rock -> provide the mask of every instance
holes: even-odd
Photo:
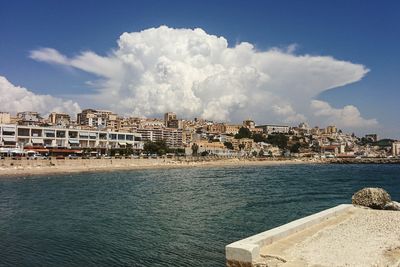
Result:
[[[380,188],[364,188],[356,192],[352,197],[352,204],[368,207],[375,209],[384,209],[385,205],[392,201],[390,196],[384,189]]]
[[[400,211],[400,203],[395,201],[392,201],[388,203],[384,206],[385,211],[386,210],[391,210]]]

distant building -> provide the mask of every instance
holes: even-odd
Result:
[[[65,113],[62,113],[52,112],[49,116],[48,120],[50,124],[55,125],[62,126],[66,126],[70,124],[70,115]]]
[[[400,156],[400,141],[396,141],[392,143],[392,155],[395,156]]]
[[[256,128],[260,128],[263,129],[263,133],[266,134],[281,133],[285,134],[289,133],[289,131],[290,127],[285,125],[258,125],[260,126],[256,126]]]
[[[332,125],[331,126],[327,126],[325,132],[325,133],[330,134],[338,133],[337,132],[337,130],[336,126]]]
[[[311,132],[311,130],[308,124],[304,122],[303,122],[299,124],[297,129],[298,133],[305,134],[310,134]]]
[[[228,134],[236,134],[238,133],[240,128],[241,128],[241,125],[227,124],[225,126],[225,133]]]
[[[210,142],[206,141],[202,140],[204,141],[198,141],[194,142],[198,145],[198,149],[197,153],[200,154],[204,152],[206,152],[210,155],[217,155],[224,156],[233,155],[237,155],[237,153],[233,151],[226,148],[223,143],[217,142]],[[191,146],[185,148],[185,151],[186,155],[192,155],[192,150]]]
[[[172,112],[168,112],[164,114],[164,124],[167,128],[168,127],[168,123],[172,120],[176,120],[177,118],[176,113]]]
[[[320,128],[316,126],[317,127],[312,128],[311,131],[312,136],[313,135],[317,135],[321,134],[321,129]]]
[[[335,155],[339,153],[340,151],[340,146],[332,145],[325,145],[327,146],[322,146],[320,147],[321,151],[321,153],[326,154],[331,154]]]
[[[180,129],[164,128],[143,128],[141,129],[137,129],[137,132],[141,134],[143,142],[144,141],[153,141],[151,142],[164,140],[166,143],[168,147],[175,148],[182,148],[183,146],[182,130]]]
[[[174,119],[168,121],[166,127],[171,128],[181,129],[183,128],[183,124],[182,120]]]
[[[226,127],[224,123],[214,123],[212,124],[207,126],[208,133],[209,132],[215,134],[225,133],[226,129]]]
[[[305,122],[303,122],[299,124],[298,128],[304,130],[309,130],[310,129],[309,125]]]
[[[82,112],[77,114],[77,124],[80,125],[92,127],[95,129],[104,129],[117,130],[118,128],[117,115],[111,112],[111,111],[104,110],[84,109],[86,110],[82,110]]]
[[[255,128],[255,122],[253,120],[249,119],[245,120],[243,122],[243,127],[245,127],[249,129],[251,129]]]
[[[40,125],[43,121],[43,119],[38,112],[26,111],[25,112],[21,112],[17,113],[17,118],[19,126],[20,125],[24,125],[28,126],[31,125]]]
[[[11,116],[9,112],[0,112],[0,124],[7,124],[11,123]]]

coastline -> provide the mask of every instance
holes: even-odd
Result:
[[[55,159],[49,160],[29,160],[25,159],[19,160],[4,159],[0,161],[0,178],[22,177],[31,176],[48,175],[101,172],[122,171],[134,170],[157,169],[184,168],[213,167],[255,166],[270,166],[296,164],[400,164],[400,159],[372,159],[368,158],[362,159],[317,159],[311,158],[279,159],[229,158],[207,158],[196,158],[190,159],[184,158],[174,159],[163,158],[153,159],[67,159],[59,160]]]
[[[11,160],[9,159],[0,161],[0,178],[10,177],[19,177],[47,175],[102,172],[121,171],[136,170],[159,169],[184,168],[215,167],[253,166],[268,166],[294,164],[318,164],[322,161],[307,160],[307,161],[298,159],[294,160],[259,160],[249,159],[227,158],[220,159],[208,158],[195,160],[179,159],[164,159],[161,158],[157,159],[72,159],[58,160],[54,159],[50,160]]]

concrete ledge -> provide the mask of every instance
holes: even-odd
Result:
[[[226,257],[227,263],[238,262],[246,266],[252,266],[252,264],[256,263],[260,256],[259,253],[261,247],[272,243],[309,227],[320,223],[331,218],[346,212],[354,206],[350,204],[342,204],[337,206],[291,222],[281,226],[232,243],[226,246]],[[230,263],[229,266],[233,266]]]

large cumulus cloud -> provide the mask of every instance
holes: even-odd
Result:
[[[233,121],[238,121],[250,116],[258,122],[282,122],[293,123],[305,120],[312,120],[318,113],[318,105],[311,106],[311,101],[323,91],[358,81],[364,77],[369,70],[362,65],[338,60],[328,56],[295,55],[292,45],[287,50],[271,49],[262,52],[249,43],[243,42],[231,47],[225,38],[208,34],[201,29],[176,29],[162,26],[144,30],[140,32],[123,33],[118,40],[118,46],[107,55],[99,55],[90,51],[83,52],[69,59],[53,48],[47,48],[31,51],[30,57],[38,61],[73,67],[99,76],[99,80],[94,82],[96,93],[86,97],[86,101],[97,101],[103,106],[125,115],[134,115],[153,116],[168,111],[174,111],[186,118],[200,116],[207,119]],[[357,127],[364,122],[371,123],[358,114]],[[343,112],[342,118],[349,113]],[[339,125],[342,121],[333,121]]]
[[[80,112],[80,108],[78,104],[70,100],[65,100],[48,95],[42,95],[36,94],[23,87],[16,86],[9,82],[4,76],[0,76],[0,107],[1,111],[4,111],[14,113],[25,111],[37,111],[43,115],[47,115],[48,113],[53,111],[60,112],[66,112],[71,114],[75,114]]]

